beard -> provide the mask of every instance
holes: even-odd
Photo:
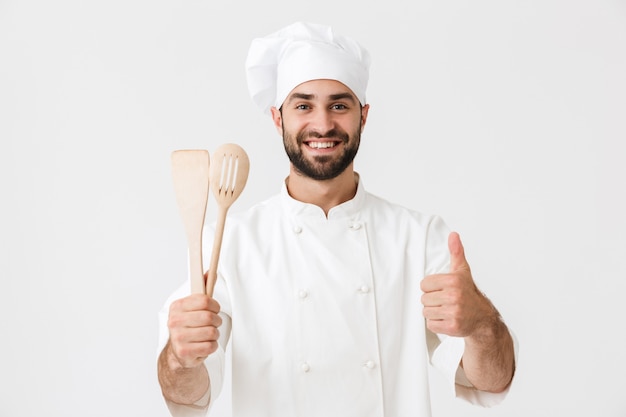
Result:
[[[358,151],[360,143],[360,126],[359,129],[350,136],[347,132],[337,129],[333,129],[322,135],[316,132],[306,131],[299,132],[295,137],[283,128],[283,141],[285,150],[289,159],[297,172],[312,179],[320,181],[333,179],[340,175],[353,161]],[[310,137],[339,139],[343,145],[343,151],[340,155],[316,156],[311,159],[306,158],[301,149],[304,143],[305,139]]]

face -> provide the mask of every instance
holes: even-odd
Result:
[[[282,134],[285,150],[295,170],[304,176],[317,180],[327,180],[335,178],[346,170],[352,163],[359,147],[361,133],[366,121],[369,104],[362,107],[353,92],[340,82],[332,80],[313,80],[299,85],[291,92],[279,110],[272,108],[272,116],[278,131]]]

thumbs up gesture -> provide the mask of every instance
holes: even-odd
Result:
[[[424,293],[421,300],[424,307],[423,312],[429,330],[450,336],[465,337],[470,336],[486,323],[490,323],[498,313],[490,302],[477,288],[473,280],[470,268],[465,256],[464,249],[458,233],[451,232],[448,239],[448,246],[450,254],[450,272],[446,274],[436,274],[425,277],[421,283],[421,288]]]

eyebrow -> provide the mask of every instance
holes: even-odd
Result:
[[[348,92],[344,92],[342,93],[332,94],[328,96],[329,101],[342,100],[347,99],[352,102],[356,102],[356,99],[352,93]],[[289,96],[288,102],[299,99],[304,100],[311,100],[315,98],[315,94],[311,94],[301,93],[295,92]]]
[[[334,101],[335,100],[340,100],[347,99],[354,103],[356,100],[353,94],[348,92],[343,92],[345,93],[341,93],[330,95],[329,98]]]

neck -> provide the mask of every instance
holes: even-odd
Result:
[[[287,189],[291,197],[299,201],[319,206],[327,216],[330,209],[351,199],[355,196],[357,188],[357,183],[356,176],[351,165],[341,174],[333,179],[320,181],[309,178],[304,176],[291,167],[289,176],[287,179]]]

